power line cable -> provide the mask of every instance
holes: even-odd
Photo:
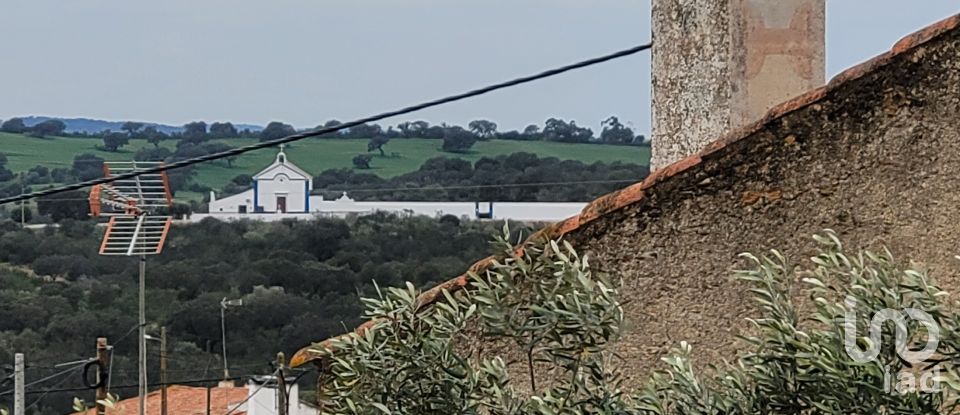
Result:
[[[570,185],[575,185],[633,183],[643,179],[622,179],[618,180],[598,180],[576,181],[544,182],[518,183],[493,184],[479,185],[448,186],[426,187],[382,188],[357,188],[349,189],[345,188],[335,189],[324,188],[320,189],[315,189],[310,193],[321,192],[344,192],[349,194],[364,193],[391,192],[418,191],[468,190],[494,188],[496,189],[507,188],[542,187],[546,187]],[[89,201],[86,199],[70,198],[72,199],[51,199],[58,201]]]
[[[452,186],[387,188],[355,188],[351,189],[347,188],[329,188],[313,189],[312,192],[344,192],[351,193],[374,192],[399,191],[422,191],[457,190],[462,190],[492,188],[530,187],[543,186],[552,186],[578,184],[613,184],[620,183],[635,182],[641,179],[596,180],[574,181],[543,182],[513,183],[474,185]],[[84,198],[71,198],[67,199],[50,199],[57,201],[87,201],[90,199]]]
[[[492,92],[551,77],[564,73],[636,54],[648,50],[653,46],[649,43],[552,69],[533,75],[526,76],[476,89],[466,92],[351,121],[337,126],[314,129],[280,138],[220,152],[126,173],[19,195],[0,199],[0,205],[86,188],[96,185],[109,183],[119,180],[124,180],[146,174],[153,174],[238,155],[253,151],[339,131],[357,126],[446,104],[486,94]]]
[[[113,364],[114,358],[114,354],[115,346],[120,343],[129,336],[136,330],[141,326],[139,324],[135,324],[122,336],[112,344],[110,346],[109,353],[110,351],[106,390],[108,394],[111,390],[112,382]]]
[[[166,385],[169,386],[174,384],[183,385],[210,383],[218,382],[224,380],[241,380],[258,375],[246,375],[244,376],[235,376],[227,378],[219,377],[220,378],[184,380],[179,380],[175,382],[167,382]],[[74,387],[72,388],[56,388],[28,391],[24,392],[27,394],[43,394],[67,392],[77,392],[91,390],[96,388],[84,387]],[[130,384],[126,385],[114,386],[113,389],[130,389],[139,388],[139,384]],[[158,387],[165,385],[162,383],[150,383],[145,386],[152,387]]]
[[[253,392],[249,394],[247,398],[242,401],[234,406],[234,408],[227,412],[225,415],[230,415],[239,409],[242,405],[248,401],[253,397],[257,395],[260,390],[267,385],[268,381],[265,381],[259,385]],[[277,376],[280,372],[281,368],[277,368],[271,376]]]
[[[134,324],[127,332],[113,343],[112,346],[114,346],[120,343],[125,339],[131,335],[134,331],[138,329],[140,325],[138,324]],[[83,199],[86,200],[88,199]]]
[[[64,370],[24,385],[24,389],[35,385],[40,384],[59,377],[64,376],[78,370],[83,369],[84,365],[85,364],[93,360],[93,359],[85,361],[79,362],[71,362],[76,364],[76,365]],[[15,390],[8,390],[3,392],[0,392],[0,396],[12,394]]]
[[[194,384],[211,383],[227,380],[242,380],[256,375],[246,375],[244,376],[234,376],[226,378],[220,377],[216,378],[202,379],[182,380],[178,380],[174,382],[167,382],[166,385],[169,386],[173,384],[184,385]],[[114,389],[129,389],[138,388],[139,384],[131,384],[127,385],[114,386]],[[148,383],[146,387],[156,387],[163,386],[165,383]]]
[[[352,193],[374,192],[413,191],[467,190],[472,189],[497,188],[532,187],[547,186],[552,186],[576,184],[609,184],[635,182],[643,179],[621,179],[619,180],[602,180],[580,181],[543,182],[523,183],[501,184],[473,185],[455,186],[423,187],[391,188],[367,188],[347,190],[348,189],[316,189],[316,191],[343,192]]]
[[[35,401],[25,408],[24,413],[39,404],[50,392],[43,392]],[[53,387],[57,388],[64,383],[69,379],[66,375]],[[82,369],[85,366],[78,366],[71,369],[72,370]]]

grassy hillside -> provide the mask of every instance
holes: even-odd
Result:
[[[469,154],[453,154],[440,151],[440,140],[414,139],[394,139],[384,147],[387,157],[376,157],[371,164],[373,168],[367,171],[387,178],[415,170],[426,160],[433,157],[458,157],[473,161],[482,157],[525,151],[544,157],[553,157],[590,162],[601,161],[608,162],[621,161],[647,165],[649,158],[649,148],[639,147],[497,140],[478,142]],[[41,139],[11,134],[0,133],[0,153],[5,153],[9,160],[8,167],[15,172],[39,165],[50,167],[69,167],[74,156],[81,153],[93,153],[107,160],[130,160],[138,149],[151,145],[142,140],[133,140],[119,152],[108,152],[97,150],[100,140],[83,138],[63,138]],[[357,154],[366,152],[367,139],[308,139],[287,146],[289,159],[308,171],[315,174],[327,169],[352,167],[352,158]],[[194,181],[219,189],[233,177],[240,174],[254,174],[272,161],[277,151],[269,149],[246,154],[237,159],[231,168],[224,162],[209,163],[198,168]],[[253,143],[254,139],[230,139],[223,142],[235,147]],[[166,141],[162,144],[172,149],[176,142]],[[390,157],[395,152],[399,157]]]

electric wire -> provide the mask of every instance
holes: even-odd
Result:
[[[110,353],[108,369],[106,390],[108,394],[110,393],[112,384],[113,363],[114,359],[114,354],[115,346],[131,335],[132,333],[140,327],[139,323],[133,325],[128,331],[111,345],[109,351]]]
[[[326,134],[385,119],[455,102],[550,77],[574,70],[633,55],[651,48],[653,43],[647,43],[605,55],[552,69],[536,74],[522,77],[465,92],[362,118],[331,127],[318,128],[276,139],[261,142],[220,152],[174,162],[141,170],[137,170],[113,176],[101,178],[0,199],[0,205],[42,197],[132,178],[146,174],[153,174],[238,155],[253,151]]]
[[[317,191],[344,192],[351,193],[378,192],[413,191],[467,190],[472,189],[499,188],[534,187],[545,186],[553,186],[579,184],[604,184],[631,183],[643,179],[620,179],[618,180],[598,180],[576,181],[546,182],[519,183],[505,184],[468,185],[460,186],[418,187],[396,188],[365,188],[348,190],[340,189],[317,189]]]
[[[264,387],[265,387],[268,382],[265,381],[258,386],[253,392],[248,394],[248,397],[239,403],[234,406],[234,408],[227,412],[225,415],[231,415],[245,403],[251,399],[252,397],[256,396],[259,391]],[[277,376],[280,372],[281,368],[277,368],[271,376]]]
[[[40,396],[24,409],[24,413],[25,412],[31,409],[40,403],[50,392],[42,392]],[[57,388],[64,383],[70,378],[65,375],[58,383],[54,385],[54,388]],[[83,368],[85,366],[77,366],[69,370],[74,371]]]
[[[83,365],[96,359],[92,359],[84,361],[78,363],[74,362],[76,365],[69,368],[56,373],[26,384],[22,387],[25,389],[35,385],[40,384],[59,377],[64,376],[78,370],[83,369]],[[0,391],[0,396],[8,395],[14,393],[13,389],[1,392]]]
[[[242,380],[260,375],[245,375],[243,376],[236,376],[225,378],[222,377],[206,379],[178,380],[175,382],[167,382],[165,386],[170,386],[174,384],[181,385],[186,385],[212,383],[227,380]],[[56,388],[27,391],[24,394],[43,394],[69,392],[78,392],[92,390],[96,388],[84,387],[75,387],[71,388]],[[115,389],[132,389],[139,388],[139,384],[128,384],[112,387]],[[145,386],[152,387],[160,387],[165,385],[162,383],[150,383]]]
[[[302,377],[311,372],[307,371],[301,371],[290,384],[286,389],[284,392],[288,403],[289,403],[290,397],[290,393],[292,392],[294,385],[295,387]]]
[[[314,192],[344,192],[349,194],[356,193],[392,192],[409,191],[433,191],[456,190],[464,190],[494,188],[513,188],[549,186],[558,186],[584,184],[609,184],[632,183],[643,179],[642,178],[636,179],[600,180],[569,181],[547,182],[513,183],[453,186],[421,187],[369,188],[355,188],[351,189],[345,188],[332,188],[314,189]],[[50,199],[58,201],[88,201],[88,199],[70,198],[72,199]]]

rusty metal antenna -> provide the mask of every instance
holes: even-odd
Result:
[[[145,294],[146,256],[161,254],[173,217],[159,213],[172,206],[173,202],[166,171],[155,173],[146,173],[98,185],[92,187],[89,198],[91,216],[110,218],[99,251],[100,255],[119,256],[139,256],[139,388],[139,415],[145,415],[146,409],[145,400],[147,393],[146,364],[146,343]],[[160,167],[163,163],[133,161],[129,162],[108,162],[103,165],[104,177],[119,176]]]

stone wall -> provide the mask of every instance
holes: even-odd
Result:
[[[683,340],[690,342],[700,363],[717,363],[734,359],[743,345],[735,336],[747,334],[746,317],[757,315],[743,284],[731,280],[732,271],[745,264],[736,257],[741,252],[762,253],[774,247],[796,261],[805,261],[815,252],[811,235],[827,228],[836,230],[849,247],[877,249],[887,245],[899,259],[924,263],[956,300],[960,291],[960,262],[953,257],[960,253],[960,30],[956,29],[938,40],[892,56],[878,59],[841,75],[826,89],[818,90],[776,111],[766,122],[714,144],[703,153],[685,161],[672,176],[642,190],[642,199],[626,208],[603,215],[584,226],[582,213],[579,228],[568,234],[580,249],[594,255],[594,263],[626,279],[628,333],[620,346],[629,383],[635,387],[659,364],[658,359]],[[610,201],[629,196],[612,194]]]

